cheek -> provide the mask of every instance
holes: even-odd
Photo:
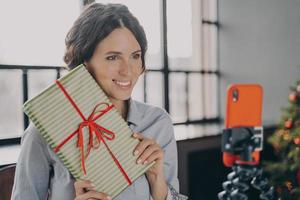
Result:
[[[142,75],[144,74],[144,70],[145,69],[141,68],[136,72],[136,77],[137,79]]]
[[[111,69],[109,66],[100,66],[96,69],[94,69],[94,73],[98,80],[99,79],[106,79],[111,78],[114,74],[115,72],[112,70]]]
[[[111,81],[112,83],[112,74],[111,76],[109,72],[105,72],[101,71],[97,70],[99,71],[95,71],[93,77],[94,75],[94,77],[97,82],[101,87],[106,87]]]
[[[132,72],[133,72],[135,76],[137,76],[141,75],[143,71],[142,64],[141,62],[137,62],[133,64]]]

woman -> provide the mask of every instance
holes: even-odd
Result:
[[[145,71],[145,53],[147,49],[146,37],[143,29],[135,17],[128,11],[127,7],[117,4],[110,4],[106,5],[94,3],[88,6],[76,21],[66,37],[66,52],[64,58],[67,65],[71,69],[83,63],[104,91],[133,131],[133,136],[141,141],[136,147],[133,153],[138,156],[137,163],[142,164],[155,161],[155,165],[120,194],[116,199],[121,200],[136,200],[153,199],[157,200],[186,198],[178,193],[179,187],[177,175],[177,153],[176,142],[174,137],[172,123],[167,113],[159,108],[135,101],[130,98],[134,87],[139,77]],[[93,189],[93,183],[87,180],[75,181],[68,171],[46,143],[32,124],[26,131],[22,140],[22,147],[17,166],[13,190],[12,199],[48,199],[74,199],[78,200],[89,199],[111,200],[109,195]]]

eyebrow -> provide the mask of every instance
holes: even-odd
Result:
[[[110,51],[105,53],[108,55],[109,54],[123,54],[120,52],[114,51]]]
[[[141,50],[137,50],[132,53],[133,54],[140,52],[143,52]]]
[[[105,53],[107,54],[105,55],[111,54],[115,54],[120,55],[123,53],[116,51],[110,51]],[[141,52],[141,50],[137,50],[131,53],[134,54],[140,52]]]

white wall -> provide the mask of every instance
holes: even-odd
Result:
[[[219,40],[220,50],[219,54],[220,58],[219,62],[221,74],[221,109],[222,115],[224,118],[225,104],[225,98],[227,85],[235,82],[244,83],[260,83],[264,88],[264,102],[263,119],[265,124],[278,122],[281,117],[281,107],[288,105],[289,86],[295,83],[300,77],[300,0],[219,0],[219,17],[220,25]]]

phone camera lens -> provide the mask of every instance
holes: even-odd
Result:
[[[234,89],[232,94],[233,100],[233,102],[237,102],[238,100],[238,90],[236,89]]]

